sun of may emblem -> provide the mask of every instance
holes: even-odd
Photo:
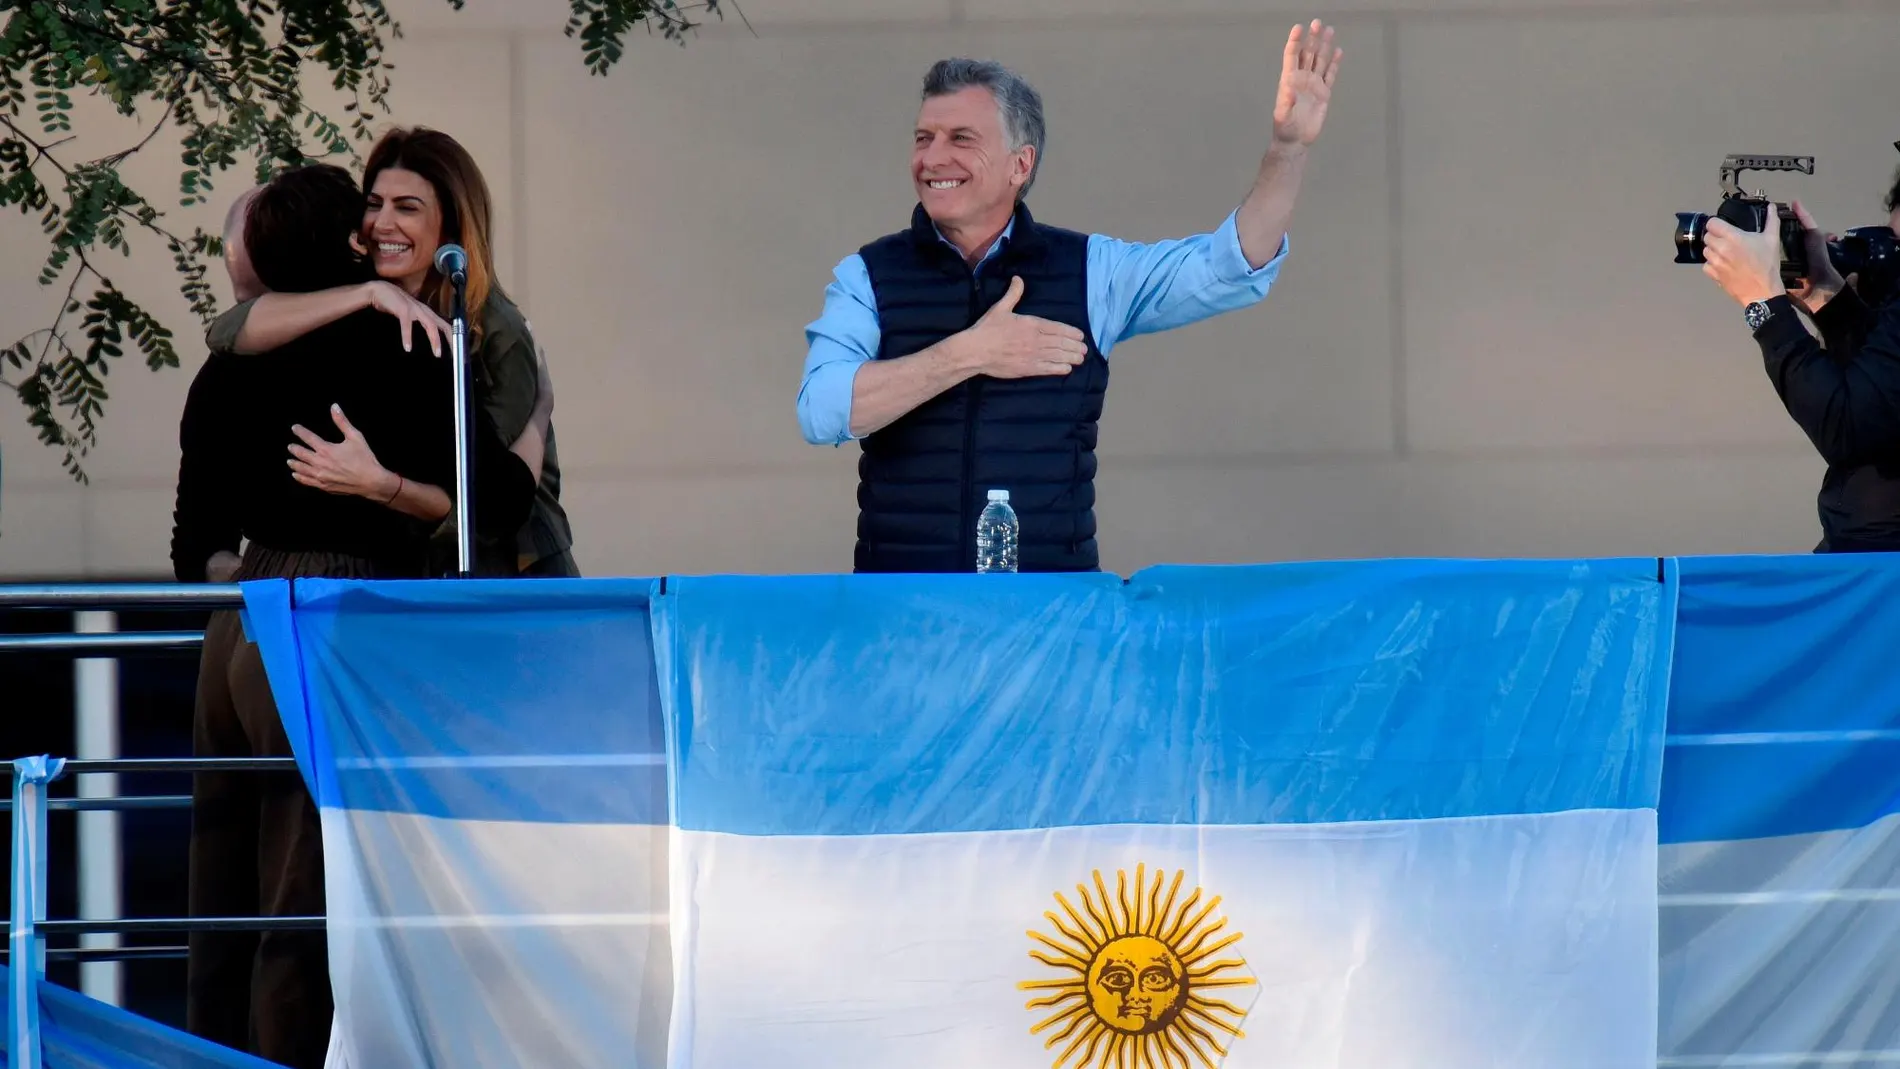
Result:
[[[1257,983],[1251,976],[1226,975],[1246,964],[1235,952],[1219,955],[1243,937],[1239,931],[1221,935],[1227,920],[1213,917],[1220,897],[1203,902],[1200,887],[1180,899],[1184,873],[1178,870],[1164,890],[1164,874],[1157,869],[1150,884],[1143,865],[1138,865],[1131,885],[1126,870],[1118,870],[1112,898],[1098,869],[1093,875],[1094,889],[1078,883],[1079,908],[1057,893],[1062,912],[1045,912],[1058,936],[1030,931],[1032,959],[1070,975],[1019,983],[1021,990],[1048,992],[1027,1002],[1028,1009],[1049,1012],[1030,1032],[1050,1032],[1044,1047],[1063,1045],[1053,1064],[1058,1069],[1075,1059],[1073,1069],[1191,1069],[1196,1064],[1213,1069],[1226,1054],[1225,1038],[1244,1036],[1238,1027],[1247,1011],[1209,993]]]

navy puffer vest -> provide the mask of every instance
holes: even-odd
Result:
[[[1026,289],[1015,311],[1075,326],[1088,338],[1086,360],[1067,375],[1005,380],[979,375],[933,398],[861,442],[857,572],[970,572],[975,570],[975,526],[990,489],[1007,489],[1020,522],[1019,567],[1023,572],[1088,571],[1099,568],[1094,511],[1095,448],[1109,372],[1090,329],[1087,295],[1087,235],[1037,224],[1019,204],[1011,238],[976,274],[938,234],[920,205],[909,230],[873,241],[860,250],[874,290],[881,331],[880,360],[909,356],[969,327],[1003,296],[1013,275],[1022,277]]]

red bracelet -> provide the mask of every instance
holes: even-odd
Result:
[[[397,488],[383,504],[387,506],[393,502],[400,494],[401,490],[405,484],[405,478],[399,474],[399,482]]]

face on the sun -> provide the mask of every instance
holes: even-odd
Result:
[[[432,184],[415,172],[391,167],[379,173],[369,193],[361,238],[380,277],[397,283],[412,294],[418,293],[431,270],[435,253],[442,240],[442,208]]]
[[[941,226],[978,225],[1013,212],[1018,191],[1032,172],[1034,149],[1028,146],[1011,151],[996,99],[988,89],[971,86],[954,93],[928,98],[922,102],[915,129],[911,168],[915,191],[927,214]]]

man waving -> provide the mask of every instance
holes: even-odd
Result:
[[[909,229],[875,240],[838,264],[820,318],[807,328],[808,352],[797,407],[804,435],[813,444],[861,443],[857,572],[967,572],[975,570],[975,525],[990,489],[1007,489],[1020,521],[1020,568],[1024,571],[1089,571],[1100,567],[1094,515],[1097,429],[1108,381],[1108,354],[1117,342],[1252,305],[1266,296],[1289,249],[1287,232],[1311,145],[1320,134],[1342,55],[1333,30],[1317,20],[1288,34],[1268,145],[1251,191],[1213,232],[1146,245],[1052,227],[1032,219],[1025,202],[1041,161],[1045,125],[1040,97],[1022,78],[996,63],[965,59],[937,61],[925,76],[910,163],[918,201]]]

